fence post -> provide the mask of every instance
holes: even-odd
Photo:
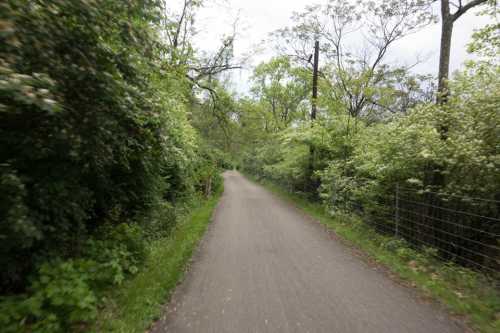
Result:
[[[395,236],[398,237],[399,235],[399,229],[398,231],[399,223],[399,183],[396,184],[395,197]]]

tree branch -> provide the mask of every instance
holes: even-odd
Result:
[[[184,0],[184,4],[181,16],[178,22],[175,35],[174,36],[173,43],[173,47],[176,48],[177,48],[178,44],[178,40],[182,24],[183,24],[184,18],[186,14],[189,0]]]
[[[476,6],[480,5],[488,1],[489,0],[474,0],[462,6],[461,0],[459,4],[459,8],[451,17],[454,22],[456,20],[466,12],[472,8]]]

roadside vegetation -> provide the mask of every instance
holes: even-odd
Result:
[[[181,29],[180,25],[191,24],[190,13],[176,16],[161,0],[140,1],[47,1],[9,0],[0,2],[0,169],[0,327],[2,332],[86,332],[110,300],[110,290],[117,290],[116,311],[130,315],[126,309],[135,301],[143,305],[150,301],[130,300],[134,291],[126,288],[131,284],[151,283],[152,275],[160,284],[154,305],[164,302],[168,291],[177,281],[188,257],[208,220],[206,216],[214,204],[222,182],[220,171],[228,166],[226,155],[204,136],[213,125],[215,102],[208,92],[207,76],[212,75],[212,85],[217,85],[213,65],[220,73],[231,57],[230,42],[221,42],[223,55],[203,53],[203,57],[191,47],[191,28]],[[137,324],[144,326],[156,309],[151,302],[137,315]],[[200,4],[194,1],[188,10],[194,11]],[[183,222],[185,215],[192,217]]]
[[[100,332],[143,332],[151,325],[154,320],[159,318],[167,303],[174,288],[183,277],[189,261],[196,247],[207,228],[222,192],[220,187],[209,200],[197,201],[185,207],[184,212],[178,214],[182,216],[172,231],[169,236],[152,242],[148,247],[149,255],[144,264],[144,269],[107,296],[93,329]]]

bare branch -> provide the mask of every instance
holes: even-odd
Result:
[[[452,16],[452,20],[454,21],[456,20],[466,12],[472,8],[487,2],[489,0],[473,0],[462,6],[462,2],[460,0],[459,4],[459,8]]]
[[[174,48],[177,48],[178,44],[179,35],[181,30],[181,26],[182,26],[184,22],[183,22],[188,8],[189,0],[184,0],[184,3],[181,15],[179,21],[177,22],[177,26],[175,34],[172,43]]]

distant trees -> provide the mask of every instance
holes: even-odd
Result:
[[[271,131],[281,130],[289,126],[295,120],[300,118],[304,119],[304,110],[300,109],[301,103],[310,95],[310,77],[305,69],[293,66],[288,57],[278,57],[270,60],[269,62],[261,64],[255,68],[252,78],[253,84],[252,89],[252,93],[265,104],[270,113],[272,122],[266,128]]]
[[[321,71],[321,78],[330,84],[330,96],[342,104],[350,115],[354,117],[365,115],[381,107],[380,98],[380,88],[386,78],[394,75],[393,71],[397,71],[399,76],[404,67],[392,68],[385,61],[389,48],[398,40],[418,30],[434,20],[428,9],[428,4],[423,1],[364,2],[356,5],[348,1],[328,1],[327,4],[310,6],[302,13],[297,13],[292,17],[295,23],[292,27],[278,30],[274,35],[279,52],[284,55],[288,55],[300,63],[307,64],[312,51],[314,39],[320,41],[323,65]],[[359,32],[363,37],[359,39]]]
[[[161,20],[162,29],[161,34],[165,39],[167,47],[164,50],[164,55],[168,60],[167,64],[186,69],[186,76],[194,86],[206,90],[214,97],[215,91],[210,84],[211,78],[215,79],[217,75],[229,70],[241,68],[241,64],[234,62],[233,52],[234,42],[236,35],[236,21],[233,27],[233,30],[223,37],[217,50],[213,53],[201,52],[195,49],[192,43],[192,39],[197,33],[195,26],[196,11],[204,5],[205,0],[184,0],[181,7],[180,11],[176,12],[170,8],[168,1],[161,0],[167,13]]]

